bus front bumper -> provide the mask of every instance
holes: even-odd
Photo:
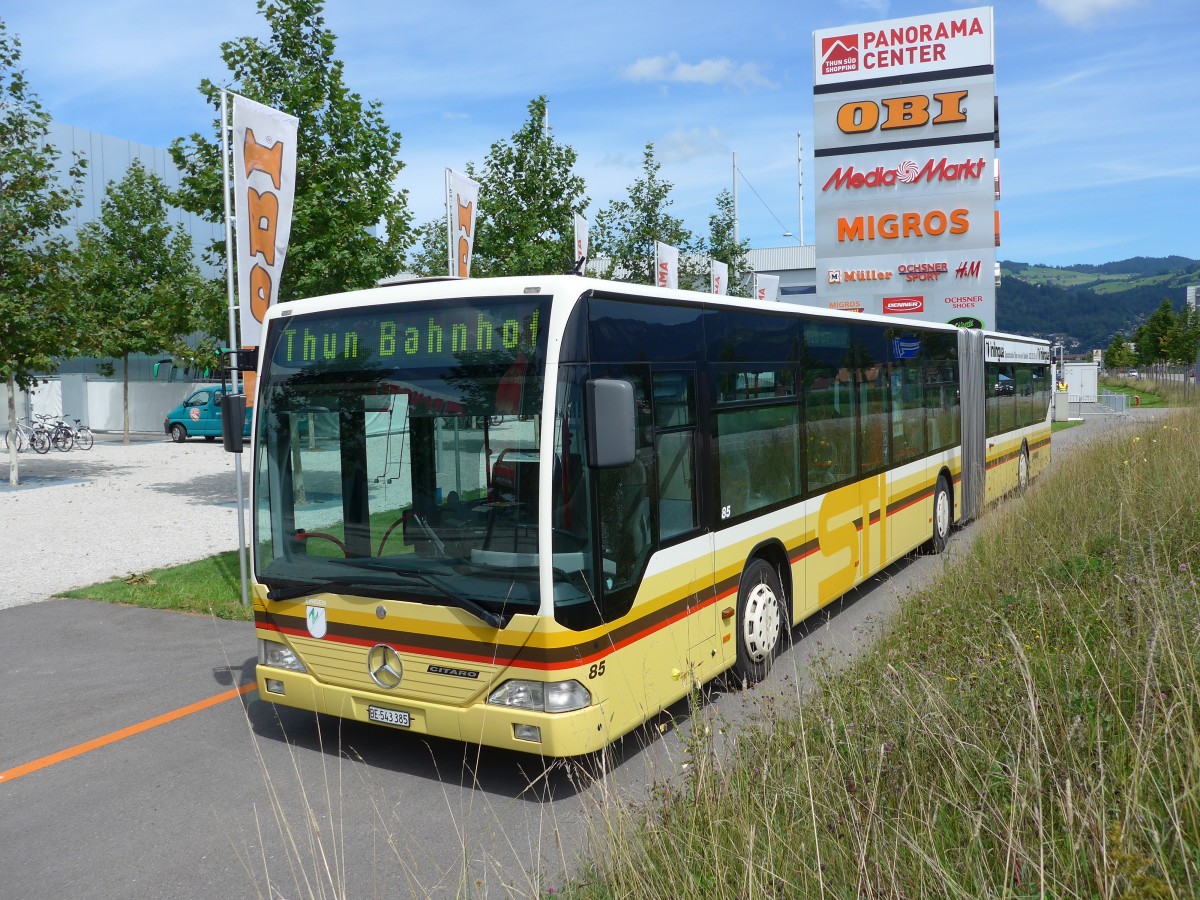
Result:
[[[277,704],[392,728],[398,731],[428,735],[550,757],[570,757],[594,752],[608,745],[611,741],[602,704],[595,704],[573,712],[548,713],[482,703],[459,707],[365,692],[319,682],[312,675],[259,664],[256,669],[258,692],[261,699]]]

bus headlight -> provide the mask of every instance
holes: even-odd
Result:
[[[555,713],[567,712],[587,707],[591,704],[591,693],[579,682],[575,680],[547,683],[522,680],[510,680],[501,685],[488,698],[488,704]]]
[[[259,664],[298,672],[307,672],[305,667],[288,646],[278,642],[259,639],[258,644],[258,658]]]

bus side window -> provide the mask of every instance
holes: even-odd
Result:
[[[696,420],[693,373],[681,371],[656,371],[653,377],[657,447],[658,499],[660,539],[664,540],[696,528],[695,479],[695,430]]]

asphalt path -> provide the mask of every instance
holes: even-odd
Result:
[[[815,659],[850,660],[868,646],[905,598],[934,579],[948,560],[969,550],[976,526],[958,530],[946,556],[906,558],[796,630],[793,644],[764,684],[748,692],[713,685],[699,710],[680,704],[620,743],[600,778],[577,765],[543,765],[534,758],[301,713],[261,702],[253,689],[254,641],[250,624],[74,600],[48,599],[0,608],[0,677],[0,897],[167,898],[529,896],[557,887],[599,843],[593,836],[615,804],[646,799],[657,782],[677,778],[687,761],[685,742],[694,726],[731,734],[745,717],[765,714],[777,697],[804,691]],[[230,535],[201,540],[188,521],[208,518],[236,532],[230,462],[220,448],[197,443],[176,447],[157,439],[133,448],[108,443],[89,473],[80,454],[71,473],[0,493],[4,525],[0,570],[10,588],[44,599],[81,574],[53,560],[90,559],[83,572],[126,568],[126,556],[110,562],[114,544],[131,541],[125,510],[45,552],[45,569],[8,563],[19,542],[37,541],[36,533],[10,526],[24,506],[67,509],[101,491],[117,507],[123,498],[175,503],[174,528],[149,514],[146,525],[175,535],[164,564],[227,549]],[[1054,466],[1090,438],[1155,414],[1144,410],[1136,416],[1101,417],[1054,436]],[[77,491],[65,505],[44,499],[66,488]],[[42,519],[40,534],[56,533],[55,521]],[[129,559],[138,571],[148,567],[144,559]]]

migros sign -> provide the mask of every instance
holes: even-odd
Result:
[[[957,208],[948,212],[933,210],[925,213],[913,212],[879,215],[860,215],[852,218],[839,215],[837,222],[837,241],[841,243],[881,239],[890,240],[939,236],[944,234],[959,235],[967,233],[970,226],[968,209]]]

